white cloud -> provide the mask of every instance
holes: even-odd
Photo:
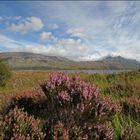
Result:
[[[73,39],[61,39],[54,43],[46,46],[47,45],[43,45],[31,42],[22,41],[18,40],[18,41],[7,37],[3,35],[0,35],[0,44],[7,49],[9,49],[11,51],[22,51],[28,52],[39,53],[47,55],[51,55],[62,56],[70,59],[77,60],[82,60],[79,58],[85,57],[92,52],[90,52],[91,48],[92,48],[93,51],[94,47],[92,46],[87,46],[86,44],[82,43],[80,39],[75,40]],[[91,53],[93,54],[97,51],[95,51]]]
[[[48,27],[51,29],[58,29],[58,25],[54,23],[55,24],[48,24]]]
[[[86,37],[86,33],[85,35],[86,31],[84,28],[71,28],[67,30],[67,33],[71,35],[73,37],[78,37],[82,38]]]
[[[60,39],[58,42],[59,45],[64,46],[75,46],[75,47],[80,44],[81,44],[81,40],[79,39],[75,40],[70,38],[66,39]]]
[[[19,40],[18,41],[5,36],[0,34],[0,45],[4,47],[10,51],[14,51],[18,52],[20,51],[38,53],[48,55],[59,56],[68,58],[74,60],[78,61],[79,60],[85,61],[86,60],[95,60],[100,59],[100,58],[110,54],[111,55],[120,55],[124,57],[129,58],[136,59],[140,61],[140,50],[139,45],[140,47],[140,41],[135,42],[134,43],[132,38],[130,41],[130,38],[124,40],[126,40],[126,41],[122,43],[123,42],[118,42],[119,47],[116,48],[116,50],[111,52],[106,49],[107,48],[102,48],[102,46],[88,45],[84,43],[79,39],[70,39],[72,38],[64,39],[60,39],[58,40],[54,43],[48,45],[44,45],[36,43],[23,41]],[[132,47],[135,46],[135,48]]]
[[[23,22],[15,24],[16,23],[12,23],[8,28],[8,30],[15,31],[13,32],[18,32],[25,33],[29,31],[37,31],[43,28],[44,25],[41,19],[37,17],[27,17]]]
[[[46,41],[51,40],[56,38],[51,34],[53,33],[50,32],[43,32],[40,34],[40,38],[42,41]]]

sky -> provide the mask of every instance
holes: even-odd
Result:
[[[26,52],[41,53],[39,54],[58,56],[65,57],[77,61],[84,61],[97,60],[109,55],[114,56],[121,56],[126,58],[135,59],[140,61],[140,2],[138,1],[0,1],[0,52]]]

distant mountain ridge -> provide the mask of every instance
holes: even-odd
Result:
[[[53,56],[48,56],[40,54],[29,53],[25,52],[8,52],[4,53],[0,53],[0,58],[4,61],[8,63],[13,69],[53,69],[140,69],[140,64],[138,61],[131,59],[127,59],[120,56],[115,57],[109,56],[97,61],[82,61],[76,62],[78,61],[73,61],[63,57]]]
[[[113,65],[119,68],[119,67],[122,68],[120,67],[124,68],[123,67],[127,69],[135,69],[135,68],[139,69],[140,67],[140,62],[137,61],[133,59],[129,59],[119,56],[111,57],[113,56],[109,56],[105,57],[105,58],[100,61],[102,61],[110,65]]]

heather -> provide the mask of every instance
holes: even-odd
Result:
[[[18,109],[17,105],[13,110],[10,110],[8,114],[5,115],[2,119],[1,124],[0,122],[1,138],[4,139],[12,139],[10,140],[19,139],[25,139],[30,140],[30,139],[34,140],[43,139],[45,138],[45,134],[42,130],[42,126],[41,125],[40,120],[33,118],[35,117],[29,116],[27,112],[24,112],[24,109]]]
[[[21,84],[26,86],[26,90],[18,91],[20,88],[12,94],[7,94],[1,95],[1,124],[0,122],[1,139],[34,139],[57,140],[103,140],[111,140],[115,139],[122,140],[129,140],[140,139],[140,118],[139,116],[140,110],[139,106],[140,102],[139,97],[140,89],[138,85],[140,84],[139,76],[140,76],[139,72],[132,72],[116,74],[87,74],[81,73],[77,74],[53,73],[48,73],[50,74],[44,72],[45,76],[44,77],[42,73],[36,72],[29,76],[22,79],[28,73],[24,72],[21,77],[21,82],[23,80],[25,81]],[[31,79],[35,81],[29,86],[26,85],[32,81]],[[9,90],[7,89],[3,88],[3,91]],[[11,86],[11,83],[7,83]],[[26,78],[31,78],[27,80]]]

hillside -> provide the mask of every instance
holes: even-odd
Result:
[[[0,59],[1,57],[4,61],[8,62],[8,63],[12,68],[17,69],[49,69],[53,68],[60,69],[58,68],[62,69],[65,68],[64,69],[70,65],[73,65],[74,62],[65,58],[61,57],[51,56],[47,56],[39,54],[30,53],[20,52],[12,52],[8,53],[0,53]]]
[[[109,68],[115,67],[113,68],[118,69],[125,68],[128,69],[135,69],[136,67],[136,69],[140,68],[140,63],[138,61],[131,59],[127,59],[120,56],[114,57],[108,56],[106,57],[101,61],[108,65]]]
[[[39,54],[30,53],[22,52],[9,52],[5,53],[0,53],[0,58],[6,62],[14,69],[138,69],[140,68],[140,64],[138,61],[130,59],[127,59],[120,56],[114,57],[108,56],[102,59],[103,60],[93,61],[81,61],[79,62],[73,61],[63,57],[53,56],[47,56]]]

